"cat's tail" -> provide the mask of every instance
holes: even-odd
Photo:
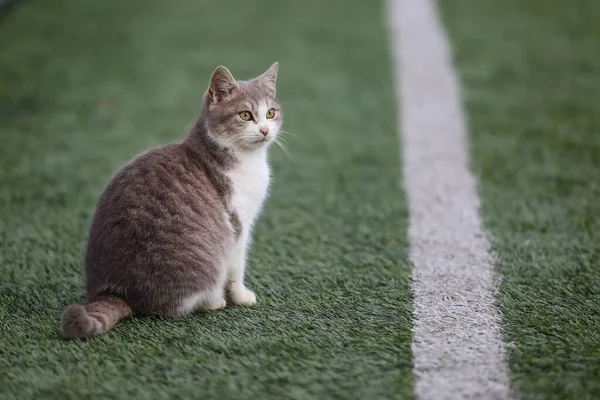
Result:
[[[87,338],[103,334],[113,327],[118,321],[133,314],[131,307],[123,299],[113,296],[103,296],[95,299],[84,305],[74,304],[67,307],[62,314],[60,330],[62,338],[69,339]]]

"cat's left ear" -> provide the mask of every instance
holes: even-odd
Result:
[[[270,97],[275,98],[276,92],[276,83],[279,63],[275,62],[269,69],[257,78],[262,86],[266,89]]]
[[[230,72],[227,68],[223,66],[219,66],[213,73],[210,80],[209,84],[208,93],[210,97],[213,102],[217,103],[223,99],[230,95],[238,88],[238,84]]]

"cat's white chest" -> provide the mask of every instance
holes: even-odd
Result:
[[[248,233],[261,209],[267,194],[270,177],[269,167],[267,162],[266,151],[258,151],[241,155],[235,168],[227,173],[232,183],[233,192],[231,202],[232,207],[237,214],[242,226],[243,232]]]

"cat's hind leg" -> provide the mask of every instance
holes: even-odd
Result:
[[[220,309],[226,307],[226,302],[225,298],[222,296],[213,301],[207,301],[203,303],[200,304],[200,308],[204,310],[215,310]]]
[[[208,310],[215,310],[223,308],[226,306],[225,294],[224,290],[225,282],[225,274],[218,282],[213,289],[197,292],[183,299],[181,303],[180,312],[183,314],[188,314],[199,309]]]

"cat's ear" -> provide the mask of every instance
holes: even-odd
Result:
[[[238,84],[230,72],[227,68],[223,66],[218,66],[215,70],[212,75],[210,80],[208,92],[211,99],[215,103],[220,101],[230,95],[238,88]]]
[[[276,83],[279,63],[275,62],[269,69],[257,78],[262,86],[266,89],[271,97],[275,99],[276,91]]]

